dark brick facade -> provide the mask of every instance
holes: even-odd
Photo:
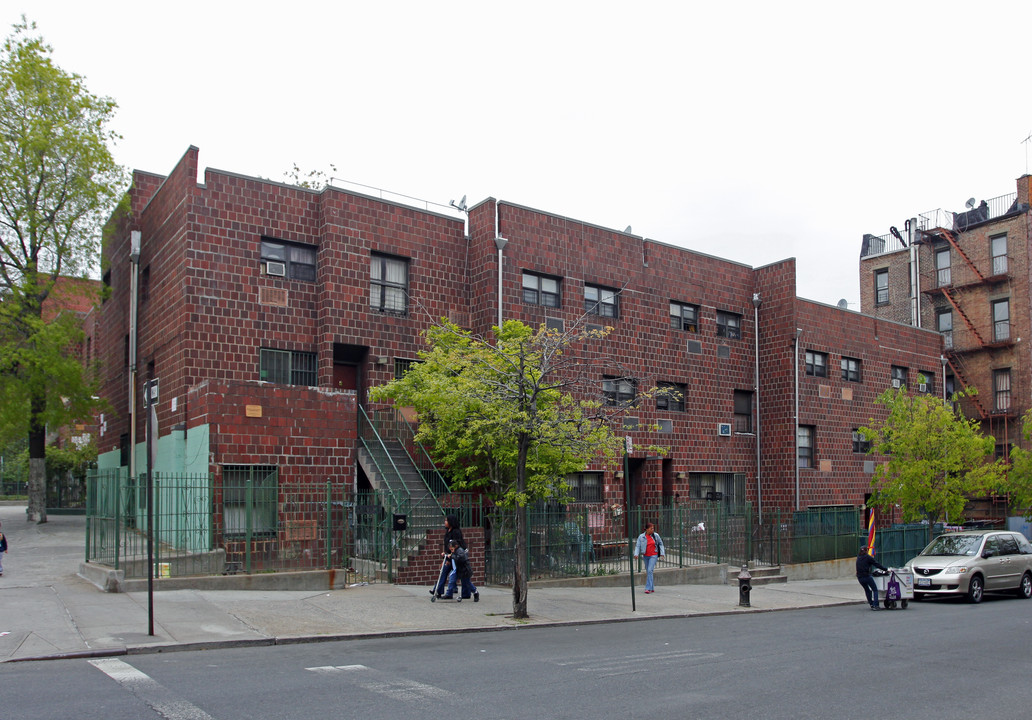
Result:
[[[637,448],[658,444],[670,450],[659,459],[636,451],[631,468],[632,501],[646,503],[672,502],[699,493],[691,478],[712,475],[743,478],[742,499],[784,512],[811,505],[862,504],[871,478],[866,457],[852,452],[851,430],[880,413],[872,399],[887,386],[890,364],[939,370],[940,339],[938,334],[796,298],[794,259],[756,268],[491,198],[469,209],[469,239],[461,219],[336,189],[314,191],[208,169],[197,184],[197,149],[191,147],[168,177],[136,172],[129,216],[114,218],[106,255],[111,298],[103,305],[96,338],[105,371],[104,395],[116,410],[100,443],[101,453],[112,453],[128,429],[128,369],[124,356],[129,314],[129,230],[142,232],[139,344],[140,382],[151,372],[160,379],[159,424],[164,429],[209,428],[207,469],[217,475],[223,464],[276,464],[286,483],[356,483],[356,413],[366,388],[392,379],[395,359],[415,359],[425,327],[442,316],[485,335],[498,317],[498,237],[503,237],[502,315],[536,325],[549,319],[575,323],[585,312],[585,285],[619,291],[617,317],[588,319],[614,328],[592,363],[605,356],[600,373],[634,377],[642,388],[666,381],[686,386],[685,410],[658,410],[654,401],[630,411],[645,429],[662,420],[671,432],[630,431]],[[382,253],[407,261],[408,312],[389,315],[370,306],[370,253]],[[316,354],[316,387],[267,383],[258,376],[261,348]],[[263,237],[317,249],[314,282],[263,273],[261,248]],[[522,291],[524,271],[559,280],[559,307],[525,303]],[[798,367],[799,422],[815,427],[814,468],[796,472],[796,371]],[[671,327],[671,301],[699,306],[697,326],[690,331]],[[805,349],[828,353],[828,379],[805,376]],[[862,361],[862,382],[840,381],[837,364],[843,355]],[[605,501],[624,503],[623,482],[605,471]],[[735,426],[735,393],[752,401],[752,410]],[[738,319],[737,328],[717,321],[728,315]],[[722,424],[732,424],[739,432],[717,433]]]

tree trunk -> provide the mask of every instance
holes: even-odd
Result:
[[[527,511],[525,506],[519,504],[516,508],[516,517],[515,530],[516,534],[513,585],[513,619],[525,619],[529,617],[527,606],[528,585],[527,580]]]
[[[42,523],[47,523],[46,508],[46,467],[45,463],[46,429],[41,420],[42,411],[37,411],[39,401],[33,398],[32,405],[32,415],[30,419],[30,430],[28,438],[29,455],[28,501],[27,520]]]

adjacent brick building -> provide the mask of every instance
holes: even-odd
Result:
[[[636,451],[630,465],[632,504],[660,504],[691,498],[758,505],[763,513],[815,506],[864,504],[874,466],[853,432],[880,412],[872,399],[890,383],[891,366],[940,372],[941,335],[902,322],[796,298],[794,259],[756,268],[489,197],[468,210],[468,238],[464,218],[333,188],[316,191],[210,169],[198,184],[198,150],[191,147],[167,177],[135,172],[129,214],[113,218],[105,258],[110,297],[101,307],[94,341],[105,375],[104,393],[116,413],[107,417],[99,443],[101,468],[125,466],[129,439],[130,232],[142,237],[139,271],[137,443],[143,436],[142,381],[158,378],[159,466],[168,472],[211,472],[217,480],[251,466],[276,467],[281,488],[332,483],[359,488],[370,481],[357,458],[357,417],[368,387],[385,382],[418,356],[422,330],[441,316],[485,335],[501,317],[567,326],[588,313],[588,322],[611,327],[596,381],[617,401],[660,382],[683,391],[683,400],[650,400],[628,410],[622,421],[637,448],[660,444],[670,451],[660,458]],[[578,500],[625,504],[623,482],[599,466],[570,480]]]
[[[1032,397],[1032,357],[1028,342],[1030,323],[1030,175],[1017,179],[1017,192],[980,202],[969,201],[967,211],[956,213],[939,210],[923,214],[905,222],[904,231],[878,237],[864,236],[860,262],[861,308],[867,314],[938,331],[944,336],[944,385],[939,385],[942,376],[935,377],[935,392],[949,392],[972,387],[978,394],[961,402],[966,415],[980,420],[984,431],[996,439],[998,456],[1007,457],[1011,445],[1026,444],[1021,435],[1021,416],[1028,411]],[[897,369],[895,380],[914,387],[920,380]]]

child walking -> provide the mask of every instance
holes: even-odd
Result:
[[[449,543],[451,552],[450,556],[455,568],[455,576],[451,580],[446,597],[451,597],[455,590],[456,578],[461,581],[461,594],[457,602],[472,595],[474,602],[479,602],[479,592],[471,581],[472,571],[469,561],[467,551],[463,549],[456,539],[452,539]]]

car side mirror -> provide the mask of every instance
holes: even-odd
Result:
[[[987,559],[995,555],[994,551],[990,549],[987,549],[982,552],[982,557],[986,559]]]

